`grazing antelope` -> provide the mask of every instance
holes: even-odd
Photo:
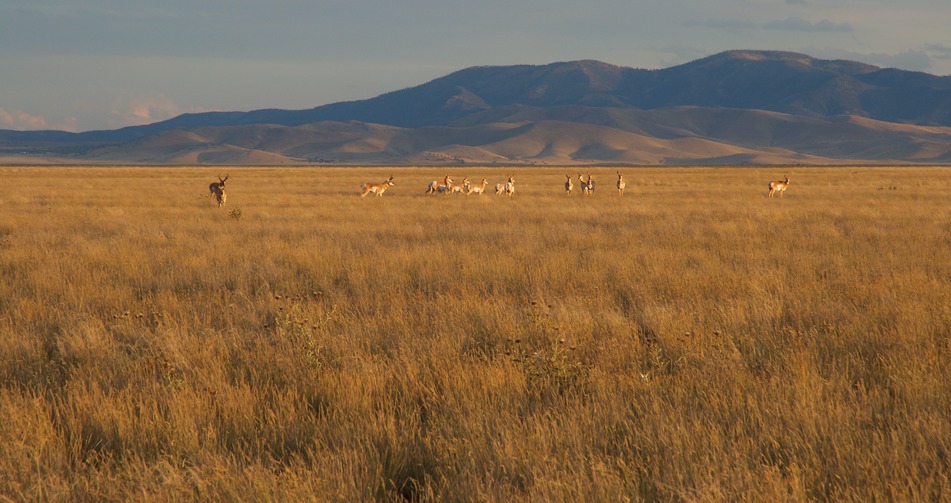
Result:
[[[468,195],[472,193],[476,193],[482,195],[488,183],[486,179],[482,179],[481,185],[469,185],[466,194]]]
[[[457,193],[462,194],[464,190],[468,190],[470,183],[469,179],[466,176],[463,180],[462,185],[455,185],[451,186],[450,193],[454,194]]]
[[[431,194],[439,192],[440,193],[446,192],[451,189],[453,181],[451,177],[448,174],[444,179],[443,184],[439,184],[439,182],[435,180],[431,181],[428,186],[427,193]]]
[[[770,181],[768,188],[769,188],[768,197],[773,197],[774,193],[778,192],[781,197],[783,196],[785,190],[787,189],[789,182],[788,176],[784,175],[785,180],[781,181]]]
[[[566,175],[567,181],[566,179],[565,185],[566,195],[570,196],[574,187],[574,186],[571,175]]]
[[[619,195],[623,195],[626,184],[621,173],[617,172],[618,177],[617,186],[618,191]]]
[[[218,176],[219,182],[214,182],[209,185],[209,197],[215,198],[218,203],[220,207],[224,205],[226,198],[224,192],[226,181],[229,177],[228,173],[223,179],[219,174]]]
[[[374,193],[379,197],[381,197],[388,187],[396,185],[393,181],[393,176],[390,176],[389,179],[381,183],[372,183],[368,182],[363,184],[362,187],[361,197],[364,197],[370,193]]]

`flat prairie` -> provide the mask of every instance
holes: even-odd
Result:
[[[582,168],[597,181],[593,195],[583,196],[577,186],[578,168],[442,167],[438,168],[1,167],[0,187],[0,501],[190,500],[634,501],[949,501],[951,491],[951,169],[944,167],[826,167],[621,168],[627,185],[623,197],[615,189],[617,167]],[[426,185],[446,177],[490,182],[485,195],[425,195]],[[222,209],[208,196],[208,184],[227,172],[228,200]],[[362,182],[383,182],[392,174],[395,184],[381,196],[358,197]],[[767,198],[767,184],[788,175],[791,183],[782,197]],[[495,195],[492,187],[512,174],[517,182],[513,197]],[[576,176],[574,194],[565,195],[565,174]]]

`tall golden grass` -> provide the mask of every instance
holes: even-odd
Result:
[[[598,186],[594,196],[564,195],[564,169],[516,168],[29,168],[0,169],[0,499],[32,501],[147,500],[476,500],[480,501],[769,500],[937,501],[951,498],[951,171],[946,168],[715,168],[625,169],[626,195],[615,194],[616,168],[591,169]],[[447,174],[496,183],[515,173],[516,196],[425,196],[426,184]],[[223,210],[205,196],[209,182],[228,170],[229,201]],[[396,184],[382,197],[358,198],[361,183],[382,181],[392,174]],[[767,199],[767,184],[788,172],[792,181],[783,199]]]

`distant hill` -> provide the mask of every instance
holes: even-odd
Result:
[[[583,163],[660,164],[824,163],[885,162],[951,163],[951,78],[878,67],[851,61],[817,59],[798,53],[767,51],[729,51],[659,71],[627,68],[590,60],[539,65],[470,67],[424,84],[363,100],[330,104],[306,110],[265,110],[187,114],[149,125],[83,133],[0,131],[0,161],[56,159],[77,162],[252,164],[313,163],[318,162],[386,164],[497,163],[570,164]]]

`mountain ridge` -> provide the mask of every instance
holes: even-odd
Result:
[[[182,115],[149,125],[80,133],[0,131],[0,160],[8,158],[10,150],[46,152],[81,161],[199,163],[228,163],[243,159],[266,159],[275,163],[421,163],[476,162],[560,164],[612,162],[641,164],[718,163],[742,159],[749,163],[951,162],[951,78],[887,68],[846,60],[824,60],[793,52],[733,50],[664,69],[637,69],[591,60],[532,65],[469,67],[425,83],[362,100],[333,103],[303,110],[262,109],[245,112],[212,112]],[[197,134],[186,146],[178,129]],[[541,134],[551,145],[533,151]]]

